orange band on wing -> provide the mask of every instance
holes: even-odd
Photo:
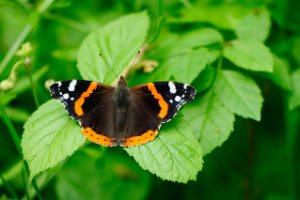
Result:
[[[105,146],[113,146],[113,140],[110,138],[101,134],[96,133],[96,132],[89,127],[85,128],[81,128],[81,130],[84,136],[90,140],[91,141],[98,144]]]
[[[126,147],[135,146],[141,145],[151,141],[155,139],[155,138],[158,134],[158,130],[152,131],[154,130],[148,130],[148,131],[142,134],[142,135],[130,137],[123,140],[122,145]]]
[[[165,116],[166,117],[168,111],[168,107],[169,107],[167,103],[163,98],[157,91],[154,84],[153,83],[149,83],[148,85],[148,89],[152,92],[151,93],[158,102],[161,109],[159,113],[159,116],[162,120]]]
[[[76,115],[81,116],[85,113],[84,112],[82,108],[82,106],[84,103],[86,98],[90,96],[95,89],[97,88],[98,84],[95,82],[91,82],[87,90],[84,92],[82,94],[79,98],[75,103],[74,106],[74,110],[76,114]]]

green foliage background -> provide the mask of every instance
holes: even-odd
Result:
[[[220,0],[190,1],[159,0],[155,1],[104,1],[46,0],[42,1],[26,0],[0,0],[0,109],[1,113],[0,128],[0,198],[77,199],[226,199],[299,199],[300,169],[299,155],[300,57],[300,3],[295,0],[247,0],[225,1]],[[163,125],[158,138],[149,144],[129,149],[103,147],[85,142],[76,123],[68,117],[60,104],[50,98],[47,88],[51,80],[86,79],[111,84],[115,81],[115,76],[107,66],[111,66],[118,75],[124,71],[146,42],[148,46],[140,59],[141,63],[159,63],[151,73],[146,73],[140,68],[131,69],[128,74],[129,86],[152,81],[165,81],[172,80],[191,84],[199,90],[195,101],[185,106],[171,122]],[[27,41],[31,44],[21,46]]]

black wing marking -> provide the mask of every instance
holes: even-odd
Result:
[[[157,91],[163,98],[167,103],[168,105],[168,110],[167,114],[162,120],[162,122],[167,122],[172,119],[182,106],[187,102],[189,102],[193,100],[196,94],[196,90],[191,86],[186,84],[174,82],[155,82],[154,84]]]

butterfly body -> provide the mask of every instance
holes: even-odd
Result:
[[[106,146],[123,146],[127,147],[140,145],[154,140],[157,135],[162,123],[167,122],[172,119],[179,110],[182,105],[189,101],[193,100],[195,93],[195,89],[188,85],[180,83],[170,82],[157,82],[144,84],[129,88],[121,75],[116,88],[92,81],[74,80],[58,82],[50,86],[50,91],[53,98],[58,99],[64,104],[69,115],[80,122],[82,134],[93,142]]]

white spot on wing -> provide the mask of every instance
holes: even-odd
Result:
[[[175,99],[176,102],[178,102],[182,99],[181,98],[180,96],[176,96]]]
[[[176,87],[174,83],[172,82],[168,82],[168,85],[170,89],[170,93],[174,93],[172,94],[176,93]]]
[[[59,92],[59,95],[62,95],[62,92]]]
[[[61,88],[62,83],[60,82],[57,83],[59,88],[60,86]]]
[[[75,89],[75,88],[77,81],[76,80],[72,80],[69,85],[68,90],[70,91],[74,91]]]
[[[67,93],[63,95],[64,100],[65,99],[69,99],[69,94]]]
[[[185,84],[184,83],[184,87],[183,85],[184,89],[187,89],[187,86],[189,85]]]
[[[73,101],[74,99],[74,97],[71,97],[70,100]]]
[[[171,103],[173,103],[173,100],[171,99],[168,101]]]

